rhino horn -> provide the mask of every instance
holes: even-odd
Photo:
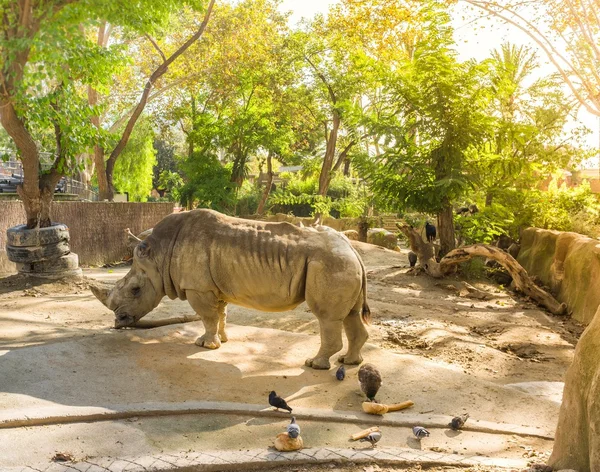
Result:
[[[98,286],[90,285],[90,288],[95,297],[103,304],[108,307],[107,302],[108,302],[108,298],[110,294],[110,289]]]

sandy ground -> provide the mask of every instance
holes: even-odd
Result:
[[[202,350],[192,343],[203,330],[200,322],[145,330],[112,330],[113,315],[95,299],[88,289],[90,278],[111,282],[125,275],[127,268],[85,270],[87,278],[79,282],[36,283],[13,275],[0,280],[0,409],[61,405],[105,405],[147,401],[218,400],[262,404],[272,388],[297,406],[348,411],[359,408],[362,400],[356,382],[356,368],[348,369],[348,382],[334,382],[332,373],[304,368],[303,360],[318,349],[318,323],[304,304],[287,313],[269,314],[233,306],[229,307],[230,341],[217,351]],[[526,301],[489,282],[470,280],[470,284],[485,292],[485,299],[472,298],[458,278],[436,280],[409,272],[406,251],[398,253],[363,244],[359,248],[368,270],[370,307],[375,316],[363,357],[380,368],[385,379],[379,398],[383,403],[414,399],[416,411],[424,415],[471,413],[472,419],[535,426],[553,432],[558,414],[564,373],[572,359],[574,347],[582,328],[568,319],[553,317]],[[224,438],[213,431],[227,432],[227,442],[245,444],[260,436],[272,436],[284,426],[283,422],[231,417],[213,420],[180,417],[174,425],[145,418],[137,422],[117,421],[101,425],[80,424],[48,426],[37,429],[36,452],[46,458],[58,440],[82,457],[93,442],[96,454],[118,453],[121,446],[140,451],[157,446],[173,451],[185,444],[222,445]],[[549,454],[553,442],[541,439],[465,432],[455,435],[439,430],[425,447],[442,452],[476,453],[505,457],[526,457],[541,463]],[[324,425],[307,423],[313,447],[319,443],[345,447],[353,425]],[[165,301],[148,317],[161,318],[192,313],[187,302]],[[0,466],[13,464],[32,451],[0,449]],[[6,444],[7,436],[29,448],[26,438],[32,428],[0,432],[0,444]],[[411,447],[410,430],[399,428],[385,435],[395,438],[395,446]],[[364,471],[364,466],[338,470]],[[297,470],[333,470],[327,467]]]

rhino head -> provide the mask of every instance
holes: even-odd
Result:
[[[161,275],[152,256],[152,250],[148,241],[143,241],[135,248],[133,266],[124,278],[118,281],[112,289],[95,286],[90,286],[92,292],[104,305],[115,313],[115,328],[121,328],[133,325],[157,306],[165,295]]]

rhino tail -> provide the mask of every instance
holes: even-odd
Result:
[[[367,282],[366,271],[361,259],[362,273],[362,299],[361,318],[363,322],[367,325],[369,325],[371,320],[371,312],[367,302]]]

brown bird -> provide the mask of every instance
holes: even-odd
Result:
[[[371,364],[363,364],[358,371],[358,378],[361,389],[368,399],[373,402],[375,401],[375,397],[382,383],[382,377],[376,367]]]

